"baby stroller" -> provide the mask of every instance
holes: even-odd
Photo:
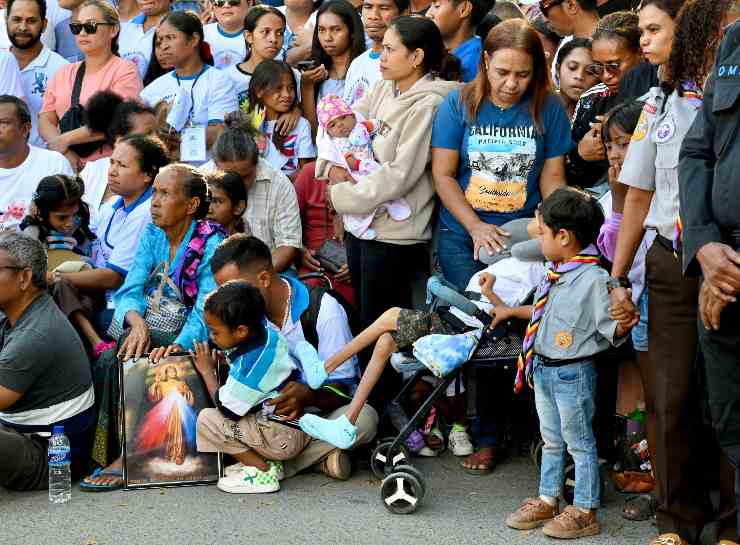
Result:
[[[476,318],[484,325],[484,329],[468,361],[442,378],[416,412],[405,423],[396,437],[382,440],[372,453],[370,462],[371,468],[376,477],[382,480],[380,493],[382,502],[386,509],[395,514],[410,514],[418,509],[426,493],[425,477],[412,463],[405,442],[425,418],[435,402],[446,393],[448,386],[463,374],[482,366],[495,366],[506,373],[513,390],[516,361],[521,349],[526,322],[520,321],[503,322],[492,330],[488,328],[493,318],[481,310],[467,298],[438,277],[431,277],[428,283],[428,290],[434,297],[432,309],[440,313],[443,319],[460,332],[473,329],[468,327],[449,311],[449,307],[454,307],[467,314]],[[413,374],[390,404],[389,412],[403,411],[400,405],[418,379],[429,373],[428,368],[413,359],[410,363],[394,364],[396,371]]]

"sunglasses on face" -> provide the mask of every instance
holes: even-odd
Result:
[[[619,74],[621,70],[621,63],[617,62],[611,62],[603,64],[599,63],[590,64],[586,66],[586,71],[590,74],[599,77],[603,76],[604,72],[607,71],[612,74]]]
[[[111,23],[93,21],[89,21],[84,23],[76,22],[69,23],[70,32],[74,35],[79,35],[84,28],[86,34],[91,35],[96,33],[99,26],[115,26]]]
[[[539,0],[539,6],[541,13],[545,16],[547,16],[547,11],[551,8],[561,4],[565,2],[565,0]]]
[[[212,4],[216,7],[219,8],[223,8],[227,6],[234,7],[238,6],[241,4],[241,0],[213,0]]]

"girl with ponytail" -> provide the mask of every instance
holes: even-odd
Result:
[[[197,15],[190,11],[169,12],[157,29],[157,57],[160,63],[172,66],[173,70],[161,76],[145,87],[141,94],[142,100],[154,109],[162,102],[171,105],[166,122],[173,131],[193,130],[193,134],[205,132],[204,138],[197,140],[198,146],[181,147],[181,161],[201,165],[208,157],[207,151],[223,129],[226,114],[237,110],[237,101],[230,81],[224,73],[212,67],[213,61],[208,44],[203,40],[203,26]]]
[[[439,257],[443,275],[463,291],[473,274],[483,269],[491,257],[511,246],[510,231],[502,226],[510,221],[533,217],[539,203],[564,182],[564,154],[571,148],[570,125],[562,102],[551,92],[546,58],[537,32],[522,19],[504,21],[492,29],[485,40],[477,77],[459,92],[451,93],[440,107],[435,120],[432,138],[432,175],[443,206],[440,217]]]
[[[398,222],[385,213],[377,215],[370,227],[377,232],[376,240],[362,240],[346,234],[349,268],[357,303],[364,322],[371,323],[390,307],[397,306],[411,308],[411,287],[416,263],[428,263],[427,244],[432,235],[432,219],[435,203],[433,184],[427,168],[431,153],[429,144],[434,114],[446,95],[459,86],[460,62],[448,54],[437,26],[430,19],[404,16],[394,19],[384,36],[380,64],[383,81],[378,82],[353,107],[353,112],[365,119],[378,120],[379,128],[373,143],[373,151],[382,167],[355,184],[346,170],[321,159],[316,162],[315,177],[329,176],[328,203],[339,214],[367,214],[389,199],[405,198],[411,209],[410,218]],[[379,387],[376,392],[387,391]]]

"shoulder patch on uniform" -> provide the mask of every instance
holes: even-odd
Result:
[[[632,136],[631,140],[636,142],[643,140],[647,136],[648,124],[648,115],[644,108],[640,115],[639,119]]]

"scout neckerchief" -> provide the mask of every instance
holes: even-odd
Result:
[[[590,245],[579,254],[565,261],[555,263],[549,262],[547,268],[547,273],[540,286],[538,298],[534,305],[532,315],[526,330],[522,349],[517,362],[518,368],[515,383],[515,393],[519,393],[525,381],[532,387],[532,363],[534,355],[534,342],[548,298],[549,291],[556,281],[564,274],[572,271],[584,264],[600,264],[600,259],[595,245]]]

